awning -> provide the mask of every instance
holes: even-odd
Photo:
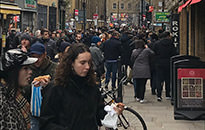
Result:
[[[189,5],[195,4],[199,2],[201,2],[201,0],[187,0],[185,4],[181,5],[178,9],[178,13],[179,13],[183,10],[182,9]]]
[[[187,0],[185,4],[181,5],[178,9],[178,13],[180,13],[184,7],[185,8],[192,0]]]
[[[20,14],[21,7],[20,9],[18,6],[12,5],[0,4],[0,13],[5,14]]]
[[[191,0],[193,1],[189,4],[191,5],[202,1],[200,0]]]

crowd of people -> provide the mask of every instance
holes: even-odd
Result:
[[[154,32],[148,29],[143,29],[124,26],[120,28],[112,28],[102,27],[97,29],[91,28],[85,31],[72,29],[68,30],[57,30],[52,32],[45,28],[37,31],[33,34],[29,32],[18,33],[14,30],[10,31],[7,37],[6,42],[5,52],[1,59],[1,67],[0,76],[1,80],[0,95],[1,110],[0,129],[37,130],[63,130],[67,129],[78,130],[97,130],[106,114],[103,101],[100,94],[99,88],[102,87],[101,80],[105,76],[105,89],[110,89],[109,83],[112,78],[111,89],[115,89],[118,70],[118,63],[126,66],[126,71],[129,70],[125,84],[129,83],[133,85],[134,98],[137,102],[144,103],[144,99],[147,79],[151,79],[151,93],[157,96],[157,101],[162,101],[162,94],[163,82],[165,82],[166,96],[167,100],[171,98],[170,93],[169,79],[170,79],[169,61],[171,57],[177,54],[176,50],[169,32],[162,31]],[[50,79],[43,79],[35,82],[34,77],[49,75]],[[119,114],[123,111],[123,103],[113,109]]]

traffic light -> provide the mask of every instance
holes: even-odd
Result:
[[[152,12],[146,12],[146,15],[147,21],[152,21]]]

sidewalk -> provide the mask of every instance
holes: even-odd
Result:
[[[129,84],[125,86],[124,87],[124,96],[123,103],[137,111],[143,118],[145,121],[148,128],[148,130],[205,130],[205,121],[198,121],[178,120],[174,120],[173,107],[170,102],[170,100],[166,100],[165,98],[164,91],[162,99],[163,98],[162,102],[158,102],[156,96],[157,95],[151,95],[151,89],[148,81],[147,83],[145,97],[146,102],[142,104],[138,102],[135,101],[134,96],[134,91],[133,86]]]

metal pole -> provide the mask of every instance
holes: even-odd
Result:
[[[119,4],[120,4],[119,0],[118,1],[118,6],[117,17],[117,21],[118,19],[117,23],[119,23],[119,11],[120,5]]]
[[[141,26],[143,26],[143,8],[144,0],[141,0]]]
[[[162,5],[162,12],[164,12],[165,4],[165,0],[163,0]],[[164,31],[164,22],[162,22],[162,28]]]
[[[86,4],[84,0],[83,5],[83,22],[84,34],[86,31],[86,11],[85,13],[86,9]]]
[[[187,47],[186,52],[187,50],[186,54],[189,55],[189,12],[187,12]]]
[[[104,0],[104,25],[106,26],[107,21],[106,23],[107,19],[107,17],[106,13],[107,13],[106,9],[107,5],[106,7],[107,1],[108,0]]]

